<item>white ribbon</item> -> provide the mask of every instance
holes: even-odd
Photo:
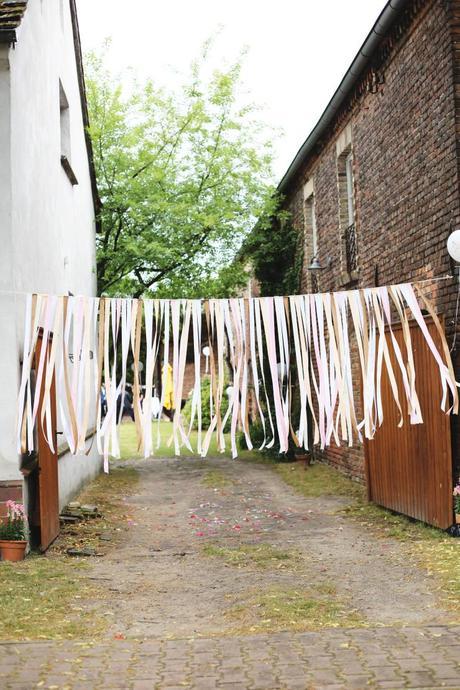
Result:
[[[130,359],[134,362],[133,403],[138,445],[147,458],[153,451],[151,406],[156,365],[163,349],[161,405],[163,409],[170,359],[172,353],[174,412],[171,440],[178,455],[183,447],[192,453],[191,434],[196,422],[198,430],[197,453],[206,456],[214,433],[219,451],[225,451],[225,427],[229,421],[231,454],[237,456],[237,433],[241,431],[251,449],[250,412],[260,421],[264,437],[259,449],[279,446],[281,452],[287,452],[290,433],[294,443],[308,449],[311,440],[322,447],[372,437],[384,420],[381,381],[385,367],[402,426],[406,410],[412,424],[424,421],[416,387],[416,374],[409,315],[414,318],[439,370],[442,392],[441,407],[447,414],[458,410],[458,392],[448,348],[436,313],[424,296],[420,295],[437,328],[443,348],[440,352],[429,331],[412,285],[400,285],[326,294],[210,300],[204,306],[201,300],[148,300],[30,295],[26,297],[22,373],[19,387],[16,429],[18,452],[34,451],[34,429],[39,423],[50,448],[55,451],[51,391],[55,380],[60,425],[72,453],[86,452],[86,437],[93,413],[96,421],[98,451],[102,454],[107,471],[109,455],[119,456],[118,426],[121,420]],[[202,429],[202,328],[204,311],[206,316],[210,385],[210,423],[208,429]],[[190,422],[185,429],[181,411],[186,365],[194,366]],[[295,433],[292,425],[291,384],[294,377],[298,382],[300,406]],[[145,342],[144,401],[140,402],[140,355],[142,338]],[[354,375],[362,378],[363,420],[357,420],[355,398],[359,380]],[[398,315],[405,346],[404,355],[395,335],[393,313]],[[227,411],[223,414],[225,380],[230,373],[231,390]],[[100,407],[101,381],[106,389],[107,413],[102,421]],[[402,376],[402,390],[398,389],[391,353]],[[358,368],[352,368],[352,349],[357,348]],[[35,363],[35,395],[32,394],[31,377]],[[36,356],[38,337],[42,342],[40,357]],[[158,421],[156,447],[160,445],[160,425]]]

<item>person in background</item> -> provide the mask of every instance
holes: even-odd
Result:
[[[100,400],[101,408],[101,417],[103,418],[106,416],[107,412],[107,400],[105,387],[103,384],[101,387],[101,396]]]

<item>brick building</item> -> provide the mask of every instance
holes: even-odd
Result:
[[[393,0],[387,4],[317,124],[300,149],[277,188],[284,196],[283,206],[291,212],[294,225],[304,239],[304,254],[300,292],[330,291],[439,277],[453,272],[445,242],[453,228],[460,227],[459,171],[460,151],[458,136],[460,119],[460,0]],[[453,279],[426,284],[439,313],[444,315],[449,344],[453,337],[457,284]],[[359,445],[351,449],[331,447],[325,451],[325,459],[357,479],[364,480],[364,449]],[[324,269],[315,273],[307,270],[314,257]],[[458,445],[458,435],[454,429],[454,446]],[[454,354],[458,371],[458,357]]]

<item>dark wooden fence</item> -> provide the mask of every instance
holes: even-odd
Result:
[[[365,443],[368,496],[375,503],[441,528],[447,528],[453,522],[452,493],[452,468],[450,418],[439,408],[442,394],[438,368],[419,328],[415,323],[411,329],[416,375],[416,386],[422,410],[424,424],[411,425],[407,415],[402,428],[398,428],[399,414],[393,398],[385,366],[382,381],[382,395],[384,414],[383,424],[376,432],[374,439]],[[400,400],[404,400],[401,375],[390,342],[390,352],[400,394]],[[428,323],[429,332],[440,350],[440,338],[433,323]],[[394,332],[404,355],[405,349],[401,328],[395,328]]]

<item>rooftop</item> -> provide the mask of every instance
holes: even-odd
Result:
[[[335,117],[362,75],[372,62],[373,55],[397,19],[407,9],[410,4],[409,0],[389,0],[386,4],[342,80],[315,126],[297,153],[277,187],[280,192],[285,192],[291,182],[334,121]]]
[[[0,0],[0,43],[11,43],[16,41],[16,30],[20,25],[26,9],[28,0]]]

